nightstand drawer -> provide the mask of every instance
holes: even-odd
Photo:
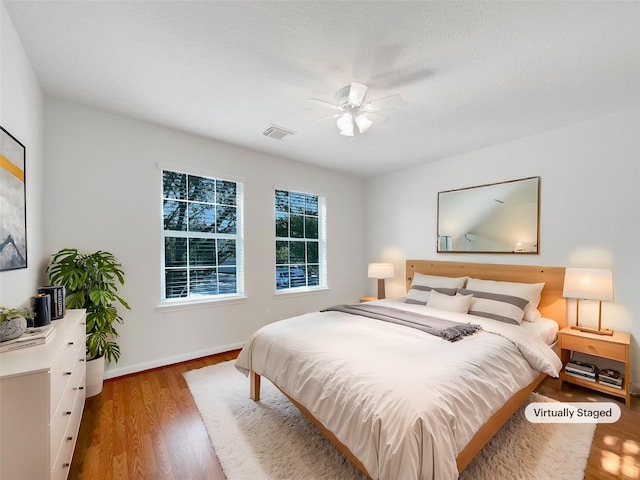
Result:
[[[626,361],[626,346],[624,345],[601,340],[583,337],[577,337],[570,335],[563,335],[562,340],[562,347],[563,349],[575,351],[620,361]]]

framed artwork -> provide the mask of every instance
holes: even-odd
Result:
[[[26,210],[26,186],[25,178],[26,150],[24,145],[3,128],[0,127],[0,257],[0,271],[14,270],[27,267]]]

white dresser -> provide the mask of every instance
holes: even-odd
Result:
[[[55,335],[45,344],[0,354],[0,479],[15,480],[67,479],[85,402],[85,332],[86,314],[84,310],[67,310],[65,317],[52,322],[56,329]]]

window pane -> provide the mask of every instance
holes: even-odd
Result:
[[[290,244],[290,263],[295,264],[305,264],[305,242],[299,241],[291,241]]]
[[[317,217],[312,217],[304,216],[305,226],[305,238],[309,238],[316,239],[318,238],[318,221]]]
[[[307,262],[310,263],[317,263],[319,262],[318,251],[318,243],[316,242],[306,242],[307,250]]]
[[[218,271],[218,283],[219,293],[222,294],[237,293],[237,275],[235,267],[221,267]]]
[[[291,213],[303,214],[305,210],[305,195],[300,193],[292,192],[289,193],[290,201],[290,209]]]
[[[307,281],[309,286],[318,286],[319,284],[319,266],[317,265],[307,265]]]
[[[275,197],[275,204],[276,212],[282,212],[289,213],[289,195],[287,191],[276,190]]]
[[[218,265],[236,265],[236,244],[235,240],[227,240],[221,239],[217,241],[217,245]]]
[[[304,238],[304,217],[301,215],[292,215],[290,216],[291,232],[290,236],[293,238]]]
[[[216,266],[216,239],[211,239],[193,238],[189,240],[189,266]]]
[[[187,178],[186,174],[168,171],[163,171],[163,198],[180,199],[186,199],[187,185],[186,178]]]
[[[306,268],[303,266],[297,266],[295,267],[290,267],[290,282],[292,288],[297,287],[301,287],[306,286]]]
[[[313,195],[306,195],[305,198],[305,213],[308,215],[318,215],[318,197]]]
[[[216,271],[213,267],[209,269],[196,269],[190,270],[189,286],[191,295],[217,295],[218,293],[217,276]]]
[[[219,233],[236,234],[236,222],[237,214],[236,207],[230,206],[221,206],[216,206],[217,224],[217,232]]]
[[[170,200],[165,200],[163,203],[164,230],[181,231],[186,231],[187,227],[187,203]]]
[[[188,200],[193,201],[211,203],[215,203],[215,180],[213,179],[189,175],[188,178],[188,187],[189,193]]]
[[[320,222],[325,222],[325,199],[316,195],[282,190],[275,190],[276,270],[276,290],[283,290],[291,288],[313,286],[326,286],[325,275],[326,266],[323,253],[326,248],[324,240],[319,238],[319,233],[323,226]]]
[[[222,180],[217,180],[216,185],[216,203],[224,205],[236,205],[236,183]]]
[[[189,203],[189,226],[188,230],[194,232],[215,232],[215,214],[216,210],[214,205],[193,203]]]
[[[165,267],[179,267],[181,266],[186,267],[187,259],[187,238],[165,237]]]
[[[187,273],[186,269],[182,269],[178,270],[165,270],[165,298],[177,298],[186,297],[188,293],[187,290]]]
[[[276,215],[276,237],[289,237],[289,214],[277,212]]]
[[[276,264],[285,264],[289,263],[289,242],[285,241],[276,241]]]
[[[285,266],[284,267],[280,266],[281,267],[276,267],[276,289],[282,289],[289,288],[289,268]]]
[[[238,256],[242,254],[242,244],[238,232],[241,228],[239,214],[239,196],[242,191],[242,185],[234,182],[175,172],[163,171],[164,272],[165,278],[165,299],[199,296],[214,296],[223,293],[237,293],[243,288],[238,283],[242,272],[238,272]],[[181,236],[171,236],[170,231],[179,231]]]

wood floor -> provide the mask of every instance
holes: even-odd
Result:
[[[105,381],[103,393],[87,400],[69,476],[69,480],[225,480],[201,419],[182,374],[187,371],[234,359],[239,352],[233,351]],[[632,398],[632,409],[627,409],[621,401],[622,419],[614,424],[598,424],[585,475],[586,480],[604,480],[613,479],[628,480],[640,478],[640,399]],[[565,384],[561,393],[556,390],[554,381],[548,379],[538,389],[539,393],[562,401],[611,401],[612,397],[602,396],[570,384]]]

